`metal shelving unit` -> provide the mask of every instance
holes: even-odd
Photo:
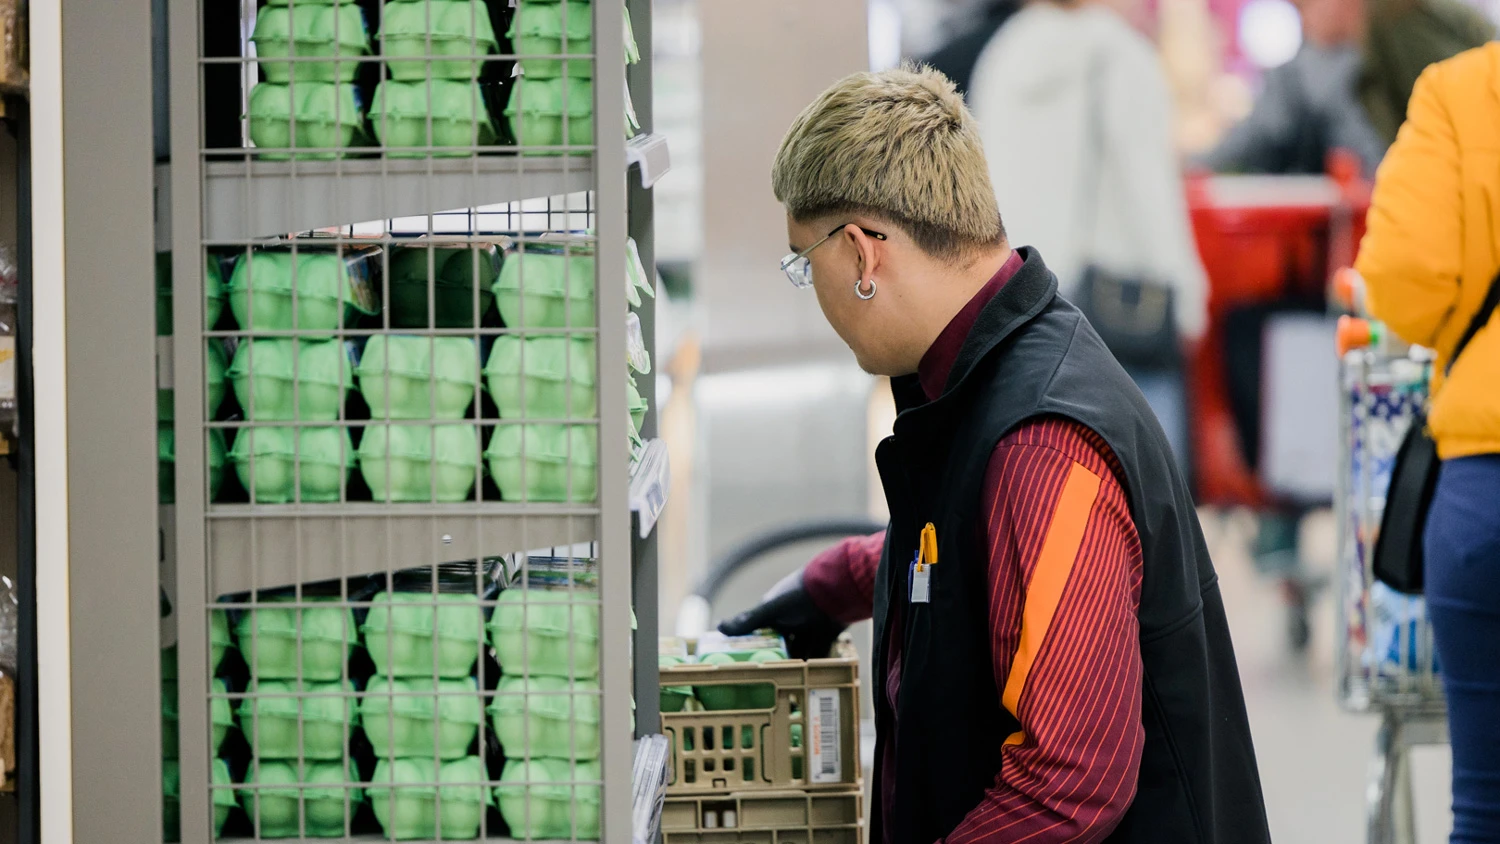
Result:
[[[495,795],[500,811],[480,809],[477,832],[446,840],[592,840],[632,842],[632,734],[655,730],[655,712],[643,712],[632,730],[632,699],[651,706],[657,698],[654,521],[665,483],[636,467],[666,469],[630,443],[627,393],[628,235],[653,279],[649,186],[668,166],[665,141],[646,134],[627,144],[627,92],[649,129],[649,1],[628,3],[643,61],[627,73],[624,2],[550,3],[563,16],[587,8],[594,35],[583,50],[566,42],[540,59],[590,66],[592,135],[588,144],[527,146],[473,132],[454,158],[454,144],[340,147],[326,160],[303,160],[308,145],[280,150],[291,160],[265,160],[278,150],[254,144],[254,117],[241,122],[242,148],[211,146],[214,98],[248,99],[213,70],[236,62],[247,85],[273,61],[253,57],[248,38],[255,17],[277,7],[241,0],[238,60],[209,49],[226,5],[204,0],[169,0],[171,162],[157,180],[172,265],[172,336],[160,343],[159,385],[171,387],[176,480],[162,519],[175,644],[180,841],[283,838],[253,806],[277,793],[259,772],[283,760],[297,770],[293,840],[392,841],[397,820],[358,806],[360,794],[442,795],[434,807],[440,825],[452,794]],[[518,697],[531,719],[540,676],[559,676],[571,707],[562,777],[540,778],[537,760],[558,760],[535,736],[504,738],[498,717],[482,716],[464,758],[478,757],[485,778],[439,774],[454,757],[367,749],[376,719],[345,729],[340,776],[312,783],[311,706],[346,698],[350,707],[417,696],[439,711],[464,693],[487,705]],[[365,621],[409,607],[433,620],[447,613],[448,592],[473,600],[477,662],[461,678],[441,673],[437,650],[466,641],[433,627],[430,674],[406,672],[388,635],[385,654],[353,621],[332,644],[345,655],[330,675],[309,656],[314,614],[329,611]],[[539,56],[480,44],[478,14],[515,14],[507,0],[470,5],[468,51],[438,51],[434,6],[419,0],[360,0],[372,37],[361,68],[392,55],[380,23],[396,4],[426,6],[426,68],[482,55],[465,81],[481,109],[480,84],[506,89],[520,111],[513,134],[527,138],[525,100],[543,89],[507,71]],[[439,342],[465,344],[475,362],[494,368],[500,344],[519,343],[522,400],[518,413],[506,407],[478,365],[447,385],[473,383],[473,402],[457,416],[439,409]],[[561,336],[586,343],[582,360],[564,345],[564,411],[528,412],[531,340]],[[331,254],[346,269],[358,255],[371,263],[369,291],[337,272],[337,324],[302,324],[313,273],[302,256]],[[417,414],[380,404],[371,388],[409,375],[394,359],[396,338],[414,338],[428,355]],[[426,312],[420,325],[396,316],[392,262],[425,253]],[[465,252],[472,311],[458,322],[441,315],[439,249]],[[468,428],[470,490],[443,492],[437,453],[441,428]],[[268,323],[257,305],[265,254],[290,265],[290,324]],[[268,372],[257,348],[290,348],[290,419],[270,413],[257,371]],[[264,737],[262,705],[289,695],[297,700],[296,755],[274,755]],[[313,411],[305,349],[335,344],[337,407]],[[565,667],[558,674],[529,625],[566,604]],[[415,428],[429,445],[426,468],[397,478],[394,428]],[[264,618],[295,618],[287,644],[297,655],[290,673],[272,664]],[[207,408],[215,344],[232,360],[228,410]],[[312,831],[311,804],[329,791],[343,794],[342,831]],[[291,429],[285,492],[255,441]],[[542,264],[561,266],[561,323],[528,311],[552,280]],[[228,315],[209,325],[203,304],[211,265],[221,269]],[[315,467],[307,432],[348,432],[351,438]],[[567,792],[563,835],[539,821],[551,787]],[[430,692],[371,692],[382,675],[430,682]],[[499,646],[511,594],[518,595],[521,645]],[[486,288],[515,265],[513,302],[489,306]],[[222,618],[242,656],[212,665]],[[212,732],[224,703],[236,716],[228,750]],[[472,563],[472,586],[439,575],[439,566]],[[399,761],[426,759],[428,776],[397,780]],[[226,792],[239,803],[221,833],[214,809]],[[518,431],[517,475],[496,442]],[[373,371],[356,364],[378,337],[385,344]],[[346,305],[372,292],[380,305],[354,318]],[[652,313],[648,298],[635,309],[650,348]],[[560,430],[565,452],[543,454],[541,442]],[[560,137],[578,118],[563,93]],[[226,450],[225,480],[217,491],[209,473]],[[332,492],[309,486],[316,473],[337,478]],[[577,385],[588,386],[597,409],[579,407]],[[390,139],[389,114],[372,122],[377,137]],[[542,564],[538,555],[588,561],[579,565]],[[218,759],[225,759],[233,782],[214,781]],[[353,684],[330,692],[307,685],[316,680]],[[651,376],[640,374],[639,394],[652,402]],[[443,690],[454,679],[474,684],[470,693]],[[421,128],[432,138],[439,117],[430,110]],[[286,15],[326,5],[294,0]],[[527,807],[520,816],[504,808],[508,794]],[[654,406],[641,426],[642,437],[654,434]],[[482,264],[496,250],[509,251],[501,264]],[[597,708],[597,737],[582,713]],[[597,740],[597,766],[581,748]],[[506,572],[505,590],[496,595],[496,570]],[[597,801],[597,830],[583,815]],[[489,109],[494,128],[511,121]],[[648,503],[634,516],[632,497]]]

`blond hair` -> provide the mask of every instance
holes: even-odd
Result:
[[[950,80],[931,68],[908,63],[897,70],[849,75],[825,91],[796,118],[783,140],[771,171],[774,194],[794,220],[807,221],[830,215],[862,214],[890,221],[902,227],[924,251],[938,258],[958,259],[973,251],[1003,244],[1005,235],[976,123]]]

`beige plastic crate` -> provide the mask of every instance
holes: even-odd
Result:
[[[669,797],[664,806],[661,826],[664,844],[844,844],[862,844],[864,837],[863,793],[859,790],[836,791],[805,792],[799,791],[757,792],[686,798]]]
[[[759,692],[741,697],[774,702],[772,708],[662,713],[662,730],[672,744],[669,797],[771,790],[842,791],[862,784],[859,733],[859,693],[858,660],[841,658],[716,665],[690,664],[663,668],[660,673],[662,687],[693,686],[696,692],[707,687],[756,686]],[[798,748],[793,746],[793,727],[801,737]]]

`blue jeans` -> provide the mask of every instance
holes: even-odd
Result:
[[[1500,454],[1447,460],[1443,463],[1424,537],[1426,595],[1448,704],[1453,762],[1453,844],[1500,842],[1500,647],[1500,534]]]

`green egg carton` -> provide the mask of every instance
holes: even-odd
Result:
[[[592,337],[537,336],[523,338],[513,335],[503,335],[496,338],[485,368],[486,381],[489,393],[503,417],[509,419],[551,419],[594,418],[597,414],[596,369],[596,346]]]
[[[598,428],[588,425],[550,424],[498,425],[485,453],[491,473],[506,501],[585,503],[595,501],[597,493]]]
[[[364,17],[358,5],[317,5],[298,2],[295,7],[269,6],[258,11],[251,40],[255,45],[258,64],[271,83],[354,82],[360,64],[357,58],[370,53],[370,38]]]
[[[703,685],[694,688],[694,695],[707,711],[770,709],[775,706],[776,687],[771,683],[761,684],[721,685]],[[742,658],[723,652],[707,654],[700,659],[700,664],[711,665],[720,664],[727,665],[739,662],[773,662],[787,659],[785,654],[770,650],[761,650]]]
[[[159,504],[171,504],[175,502],[175,432],[172,424],[158,424],[158,482]],[[209,446],[207,458],[209,486],[209,501],[215,500],[221,489],[226,459],[226,450],[223,432],[218,429],[211,429],[206,433]]]
[[[379,253],[376,249],[347,249],[343,252],[301,249],[294,255],[290,250],[264,249],[240,255],[235,262],[228,286],[230,310],[238,326],[247,331],[271,331],[330,332],[356,323],[360,314],[371,315],[379,311],[373,279]]]
[[[563,759],[594,760],[600,756],[600,702],[598,681],[591,679],[571,681],[558,677],[538,676],[532,677],[504,676],[488,709],[495,733],[507,757],[516,758],[549,757]]]
[[[295,429],[282,427],[247,427],[239,430],[229,455],[241,483],[256,503],[282,504],[297,501],[304,503],[341,501],[352,464],[356,462],[357,456],[347,428],[332,427]]]
[[[377,764],[368,789],[376,818],[389,840],[471,840],[477,838],[487,807],[494,805],[492,792],[483,784],[489,780],[483,759],[471,756],[438,765],[433,759],[382,759]]]
[[[371,425],[365,428],[359,448],[359,461],[362,474],[376,501],[409,502],[459,502],[467,499],[476,482],[479,465],[479,439],[474,425]]]
[[[363,789],[344,786],[359,779],[354,771],[341,762],[305,762],[300,765],[300,777],[298,763],[261,759],[252,763],[246,775],[246,784],[260,787],[240,789],[241,801],[260,839],[274,839],[303,837],[328,838],[345,836],[348,818],[366,801]]]
[[[206,399],[205,418],[212,420],[217,416],[228,389],[227,375],[228,361],[222,341],[209,337],[205,342],[205,389]],[[172,422],[175,418],[175,391],[170,389],[157,390],[158,422]]]
[[[517,759],[508,760],[503,770],[500,785],[495,788],[495,797],[502,815],[515,838],[531,839],[598,840],[600,833],[600,786],[602,770],[598,762],[570,762],[560,759],[535,758],[528,761]]]
[[[542,245],[527,245],[524,249],[508,255],[493,286],[493,291],[503,319],[509,328],[590,328],[594,326],[596,309],[595,294],[595,256],[578,250]]]
[[[369,339],[356,370],[362,394],[376,419],[462,419],[476,397],[479,381],[479,353],[473,338],[376,335]]]
[[[635,379],[631,377],[627,384],[627,405],[634,431],[638,434],[641,430],[649,405],[648,401],[640,395]]]
[[[313,682],[263,681],[255,683],[239,708],[240,725],[256,756],[261,759],[341,760],[346,758],[346,747],[352,728],[357,722],[353,685],[349,682]]]
[[[280,607],[273,601],[243,612],[238,619],[236,630],[240,648],[254,676],[260,679],[297,679],[299,654],[302,680],[335,681],[343,678],[347,659],[359,640],[352,610],[338,606]],[[303,595],[302,603],[320,603],[324,600]]]
[[[230,730],[235,724],[231,701],[226,697],[228,690],[226,682],[220,678],[212,681],[213,693],[210,698],[211,750],[216,755]],[[179,752],[178,735],[179,714],[178,701],[178,684],[176,680],[163,678],[162,686],[163,758],[176,758]]]
[[[691,686],[674,686],[670,687],[662,687],[660,694],[660,712],[681,712],[686,708],[688,700],[693,698],[693,690]],[[680,656],[669,654],[659,654],[659,668],[668,668],[679,665],[687,664],[687,660]]]
[[[476,326],[492,304],[494,295],[490,288],[498,276],[501,259],[500,250],[494,244],[478,244],[471,247],[437,247],[415,246],[395,248],[389,259],[388,278],[391,324],[395,328],[464,328]],[[429,277],[431,281],[432,313],[429,321]],[[429,271],[429,251],[432,265]]]
[[[496,52],[498,44],[486,4],[477,0],[395,0],[385,3],[380,34],[387,66],[393,79],[401,81],[450,80],[473,81],[481,74],[483,60],[474,58]]]
[[[175,759],[163,760],[163,823],[166,841],[180,841],[180,819],[181,783],[180,763]],[[226,760],[215,758],[211,765],[214,834],[215,838],[220,835],[231,811],[238,805],[232,788],[233,780]]]
[[[466,756],[478,733],[483,717],[483,704],[476,681],[471,677],[459,679],[395,678],[376,676],[370,680],[360,704],[360,722],[377,758],[461,759]]]
[[[248,121],[250,138],[258,150],[257,157],[267,160],[329,160],[346,156],[351,149],[367,145],[364,110],[356,87],[351,84],[328,82],[300,82],[293,85],[266,82],[255,85],[251,90],[245,117]]]
[[[572,589],[508,589],[499,595],[488,628],[496,656],[505,674],[516,676],[549,676],[578,679],[598,677],[600,624],[597,590],[576,588]]]
[[[407,82],[390,80],[380,83],[375,92],[370,113],[370,120],[376,136],[391,158],[459,157],[473,155],[473,146],[492,146],[498,141],[481,86],[474,82],[435,79],[427,81]]]
[[[157,252],[156,257],[156,324],[158,336],[171,336],[173,332],[173,295],[172,258],[170,252]],[[221,261],[218,256],[211,254],[206,256],[204,281],[205,299],[205,329],[214,329],[223,310],[224,296]]]
[[[572,77],[541,79],[522,76],[516,82],[505,110],[514,138],[522,147],[551,146],[591,146],[594,142],[593,99],[592,80]],[[537,155],[560,155],[561,149],[528,152]],[[572,154],[588,154],[581,151]]]
[[[593,32],[593,10],[589,2],[538,2],[523,0],[518,2],[508,33],[527,79],[547,79],[565,76],[584,78],[592,78]],[[585,58],[567,60],[535,56],[577,55]]]
[[[227,373],[241,408],[249,419],[271,421],[334,421],[338,419],[348,390],[353,386],[355,365],[347,345],[340,340],[316,340],[285,338],[252,338],[240,343]]]
[[[476,595],[434,593],[381,592],[375,596],[362,628],[367,649],[379,674],[398,677],[429,677],[460,678],[468,676],[479,656],[484,636],[483,610]]]
[[[223,610],[212,610],[210,614],[210,673],[217,672],[223,661],[225,654],[232,649],[236,648],[230,632],[228,613]]]

